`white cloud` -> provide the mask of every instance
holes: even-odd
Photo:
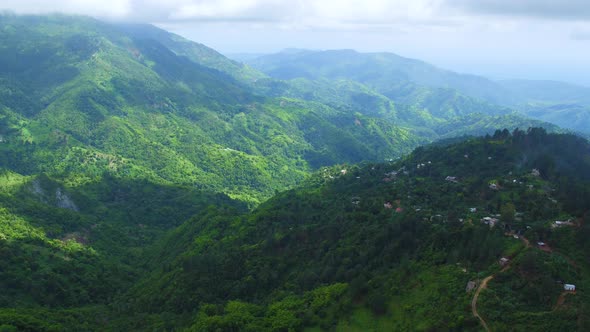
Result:
[[[69,0],[58,0],[54,1],[38,0],[3,0],[0,4],[0,9],[13,11],[19,14],[42,14],[59,12],[69,14],[77,14],[115,18],[124,18],[129,16],[132,12],[131,1],[124,1],[84,0],[83,1]]]
[[[558,20],[590,20],[590,5],[588,0],[446,0],[445,6],[452,7],[472,13],[488,15],[513,16]]]
[[[425,21],[436,18],[435,10],[443,0],[416,0],[412,1],[394,0],[325,0],[321,1],[307,0],[169,0],[55,0],[51,1],[41,0],[2,0],[0,8],[12,10],[18,13],[30,13],[34,14],[56,12],[72,13],[110,18],[152,22],[197,21],[276,21],[293,26],[299,24],[324,26],[328,22],[335,24],[349,24],[357,22],[382,24],[384,22],[409,21]]]
[[[293,27],[300,25],[321,27],[356,24],[396,24],[400,23],[437,24],[451,24],[459,22],[467,16],[484,15],[531,17],[546,19],[590,19],[590,7],[587,0],[404,0],[165,0],[1,0],[0,9],[8,9],[20,13],[31,13],[35,14],[53,12],[73,13],[102,17],[137,21],[166,23],[177,21],[227,21],[274,22]]]

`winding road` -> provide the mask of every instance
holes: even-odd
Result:
[[[481,291],[486,288],[489,281],[494,278],[495,274],[493,274],[485,278],[484,278],[478,287],[472,299],[471,303],[471,307],[473,316],[477,318],[480,322],[482,326],[486,331],[490,331],[488,326],[486,322],[480,315],[477,310],[477,302]],[[525,249],[531,247],[529,240],[521,236],[520,239],[525,243]],[[503,272],[509,269],[511,265],[512,261],[511,259],[499,272]]]
[[[487,283],[492,279],[493,279],[494,275],[491,275],[487,277],[483,279],[483,280],[478,287],[475,293],[471,303],[472,313],[474,317],[478,318],[481,324],[486,331],[489,331],[487,324],[483,318],[481,317],[477,311],[477,303],[479,295],[482,289],[484,289],[487,287]]]

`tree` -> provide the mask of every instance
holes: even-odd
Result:
[[[507,223],[511,223],[514,221],[515,217],[516,209],[513,203],[509,202],[510,203],[503,204],[500,209],[501,219],[503,222]]]

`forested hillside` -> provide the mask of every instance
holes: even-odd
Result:
[[[587,309],[590,268],[586,248],[588,206],[590,202],[589,142],[574,136],[547,134],[543,129],[524,131],[497,131],[494,136],[420,148],[398,162],[323,167],[301,187],[279,194],[250,213],[222,196],[215,200],[180,189],[115,183],[67,192],[49,178],[28,182],[13,174],[4,174],[12,189],[3,195],[4,251],[10,258],[31,255],[30,259],[14,261],[3,280],[15,291],[3,294],[6,308],[0,310],[0,316],[7,325],[29,330],[105,330],[186,329],[198,331],[237,330],[252,331],[313,330],[359,330],[391,328],[398,330],[480,330],[480,322],[470,313],[475,289],[466,292],[467,283],[491,279],[478,293],[477,312],[492,330],[540,330],[552,327],[584,331],[590,323]],[[120,236],[134,242],[108,249]],[[563,293],[563,283],[576,284],[576,293]],[[41,212],[31,215],[20,200]],[[107,196],[115,188],[119,199]],[[500,265],[500,258],[507,258],[509,265]],[[24,272],[30,279],[14,278]],[[138,225],[126,222],[137,217]],[[68,199],[78,204],[66,207]],[[66,225],[57,220],[73,220]]]
[[[572,330],[584,330],[590,322],[585,303],[589,300],[584,289],[589,281],[585,235],[589,231],[585,225],[590,199],[588,164],[589,143],[574,136],[547,135],[543,130],[535,129],[526,132],[498,132],[492,137],[446,146],[420,148],[400,162],[321,169],[307,186],[278,195],[250,214],[242,215],[226,210],[212,209],[194,218],[172,233],[154,253],[151,262],[164,262],[160,272],[147,278],[131,291],[132,298],[139,299],[138,307],[151,311],[168,310],[180,316],[190,308],[201,307],[199,313],[192,317],[194,330],[238,329],[245,330],[283,330],[307,327],[342,330],[363,330],[387,326],[395,330],[428,330],[479,329],[479,322],[471,315],[469,306],[473,293],[464,291],[466,284],[492,274],[497,275],[480,296],[480,313],[493,330],[562,327]],[[564,282],[578,284],[578,292],[556,307]],[[513,264],[499,273],[501,257],[508,257]],[[555,228],[554,220],[571,220],[571,225]],[[539,240],[551,247],[549,251],[536,247]],[[493,217],[493,224],[483,222]]]
[[[566,83],[549,81],[515,80],[494,81],[480,76],[461,74],[439,68],[421,61],[402,57],[392,53],[361,53],[351,50],[312,51],[307,50],[286,50],[279,53],[244,59],[247,63],[273,77],[288,80],[351,80],[383,95],[397,103],[424,110],[435,117],[447,118],[474,113],[499,115],[517,111],[520,116],[526,116],[556,124],[565,128],[586,134],[590,133],[590,114],[587,110],[590,105],[589,88]]]
[[[480,322],[471,313],[472,292],[464,292],[468,280],[489,288],[479,288],[478,312],[494,330],[523,330],[526,326],[588,330],[588,260],[585,240],[590,175],[588,142],[578,136],[553,134],[561,129],[467,95],[451,87],[433,87],[402,80],[393,85],[383,79],[384,91],[349,77],[312,77],[282,80],[233,61],[211,49],[149,25],[112,24],[85,17],[63,16],[20,16],[0,14],[0,286],[0,331],[115,331],[172,330],[216,331],[417,330],[478,330]],[[560,293],[564,282],[578,284],[577,294]],[[512,262],[502,270],[497,261],[503,256]],[[565,227],[550,227],[555,220],[566,221]],[[534,245],[539,240],[548,243],[542,250]]]
[[[391,53],[360,53],[353,50],[336,50],[320,51],[298,50],[287,50],[282,52],[259,57],[248,61],[252,66],[259,69],[273,77],[284,79],[302,78],[315,79],[323,78],[336,79],[350,79],[366,85],[388,96],[394,92],[397,85],[411,83],[430,88],[448,88],[459,91],[463,94],[471,96],[497,104],[506,105],[514,98],[509,91],[498,84],[485,78],[473,75],[464,75],[441,69],[419,60],[407,58]]]
[[[146,179],[159,183],[189,185],[205,190],[225,193],[233,197],[256,204],[271,196],[275,191],[293,186],[318,167],[336,163],[385,160],[398,157],[419,145],[438,138],[464,134],[484,134],[502,127],[514,128],[542,124],[512,115],[506,110],[463,97],[452,91],[413,90],[403,97],[405,103],[397,105],[388,98],[352,82],[333,86],[331,82],[302,82],[298,84],[266,79],[264,75],[246,66],[235,63],[210,49],[153,27],[141,25],[112,25],[88,18],[60,16],[4,16],[0,18],[2,47],[0,51],[0,149],[8,156],[0,161],[0,166],[27,176],[43,172],[65,179],[73,184],[99,180],[104,173],[123,178]],[[474,114],[482,119],[474,122],[468,118]]]
[[[280,190],[298,183],[315,167],[340,162],[359,162],[363,160],[381,160],[398,156],[425,141],[407,128],[381,118],[369,118],[364,125],[355,125],[355,112],[336,109],[318,102],[260,96],[245,85],[249,78],[263,75],[236,63],[201,45],[187,41],[150,26],[123,26],[111,25],[87,18],[55,16],[45,17],[24,17],[2,16],[0,20],[0,129],[2,158],[0,166],[27,175],[43,172],[66,179],[74,185],[98,180],[105,173],[127,179],[145,179],[164,184],[181,184],[230,195],[256,204]]]

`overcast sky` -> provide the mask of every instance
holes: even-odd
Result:
[[[0,9],[7,9],[19,13],[36,13],[59,12],[89,15],[107,19],[152,23],[161,27],[212,47],[223,53],[268,53],[287,48],[334,49],[348,48],[363,51],[385,51],[420,59],[448,69],[500,78],[554,79],[590,85],[590,0],[317,0],[76,0],[0,0]]]

